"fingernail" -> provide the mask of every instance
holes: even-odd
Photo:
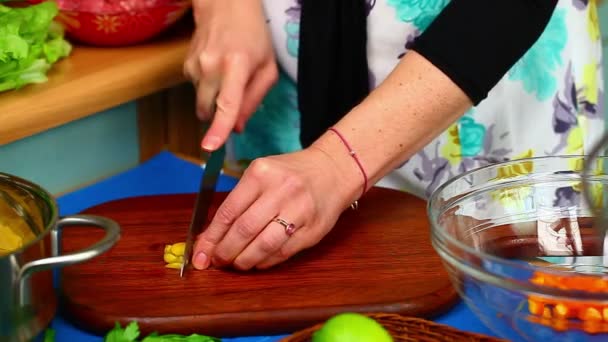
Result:
[[[201,252],[197,253],[199,254],[196,254],[193,262],[193,266],[197,269],[202,270],[208,268],[209,264],[209,259],[205,253]]]
[[[215,136],[210,136],[205,138],[202,142],[201,146],[204,150],[211,151],[217,149],[220,141],[219,137]]]

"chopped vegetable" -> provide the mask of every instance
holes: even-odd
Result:
[[[64,38],[63,26],[53,21],[58,13],[57,4],[53,1],[45,1],[41,3],[24,7],[11,7],[0,5],[0,92],[20,88],[25,85],[33,83],[42,83],[47,81],[47,72],[56,61],[71,54],[71,46]]]
[[[168,264],[164,267],[170,268],[179,269],[183,262],[184,253],[185,249],[185,242],[180,242],[172,245],[165,245],[163,260]]]
[[[551,327],[556,330],[563,331],[572,328],[579,328],[588,333],[608,332],[608,305],[586,301],[568,300],[548,298],[535,295],[530,295],[528,298],[528,311],[534,316],[532,321]],[[536,272],[530,280],[534,284],[567,290],[582,290],[592,292],[608,292],[608,281],[587,276],[581,275],[564,277],[540,272]],[[578,321],[583,324],[570,324]]]
[[[143,342],[219,342],[221,339],[197,334],[192,334],[187,336],[183,335],[173,334],[160,335],[156,333],[152,333],[140,341]],[[139,328],[137,322],[133,321],[127,325],[123,330],[118,322],[113,329],[106,335],[104,342],[136,342],[140,334]]]

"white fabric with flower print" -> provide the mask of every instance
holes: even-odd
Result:
[[[403,165],[381,180],[377,185],[404,190],[424,198],[446,180],[463,172],[486,164],[523,157],[548,155],[588,153],[592,145],[604,131],[603,106],[602,52],[595,0],[560,0],[546,30],[535,44],[502,79],[483,101]],[[299,0],[263,0],[280,66],[284,72],[280,80],[251,119],[245,132],[230,139],[232,160],[244,163],[264,155],[289,152],[300,148],[298,137],[299,114],[297,110],[296,89],[299,18]],[[377,86],[393,69],[407,50],[409,42],[422,33],[447,4],[449,0],[367,0],[369,8],[368,21],[368,57],[373,86]],[[513,18],[514,25],[523,18]],[[576,196],[574,192],[563,196]]]

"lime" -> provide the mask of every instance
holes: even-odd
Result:
[[[370,317],[355,313],[342,313],[331,318],[313,335],[312,342],[393,342],[392,338],[382,325]]]

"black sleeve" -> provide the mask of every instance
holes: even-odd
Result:
[[[475,105],[484,99],[488,93],[539,38],[549,21],[559,0],[452,0],[427,29],[414,42],[411,48],[426,58],[444,73],[464,91]]]

